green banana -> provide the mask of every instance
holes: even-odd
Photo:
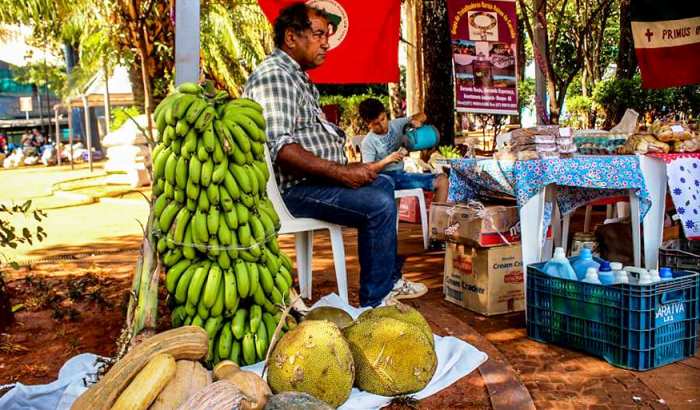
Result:
[[[279,255],[281,251],[276,236],[275,236],[271,234],[273,236],[267,235],[271,238],[267,241],[266,245],[271,252],[276,255]],[[262,212],[261,215],[263,215]]]
[[[258,187],[258,192],[261,193],[266,191],[267,180],[264,175],[259,168],[255,166],[253,161],[253,164],[249,165],[248,164],[249,174],[254,176]]]
[[[241,107],[235,112],[238,114],[242,114],[252,120],[255,125],[260,129],[265,129],[265,120],[262,114],[256,110],[251,108],[245,107]]]
[[[241,198],[240,200],[243,205],[252,210],[255,206],[255,198],[251,195],[250,195],[243,192],[241,194]]]
[[[222,223],[219,219],[219,225],[217,233],[218,239],[220,244],[224,246],[230,246],[231,244],[232,233],[230,229],[226,223]]]
[[[210,317],[207,321],[205,325],[205,330],[206,330],[210,340],[214,339],[221,325],[223,318],[219,316],[220,317]]]
[[[207,186],[207,196],[209,201],[212,206],[218,206],[220,201],[220,193],[219,186],[212,183]]]
[[[204,288],[203,296],[202,296],[204,305],[208,308],[211,308],[214,304],[218,295],[223,273],[222,272],[220,267],[216,263],[212,263],[207,276],[206,284]]]
[[[223,284],[221,287],[220,285],[218,292],[217,297],[214,304],[211,308],[210,313],[213,316],[222,316],[224,311],[224,289]]]
[[[152,153],[152,160],[154,167],[153,166],[154,179],[161,178],[164,174],[165,165],[167,160],[172,152],[172,149],[161,142]]]
[[[187,160],[184,157],[180,156],[177,161],[175,171],[175,180],[178,187],[183,190],[186,188],[188,168]]]
[[[196,122],[197,119],[201,114],[207,107],[208,105],[206,101],[202,99],[198,99],[192,103],[188,109],[185,118],[188,123],[192,125]]]
[[[181,205],[185,203],[187,198],[184,190],[177,188],[175,188],[173,194],[174,200]]]
[[[193,276],[190,284],[188,288],[187,299],[188,303],[195,305],[199,302],[202,288],[207,277],[208,272],[211,264],[209,261],[206,261],[198,267]]]
[[[265,190],[265,185],[260,186],[259,181],[255,174],[253,170],[254,168],[250,165],[245,165],[243,168],[246,170],[251,187],[251,195],[258,195],[260,192]]]
[[[237,212],[233,209],[229,211],[224,213],[224,218],[227,225],[229,229],[234,230],[238,229],[238,221]]]
[[[194,183],[199,184],[200,180],[202,164],[198,158],[193,156],[189,161],[189,179],[193,181]]]
[[[228,103],[228,106],[243,107],[247,107],[252,109],[260,113],[263,113],[263,109],[261,105],[255,101],[251,99],[242,97],[235,99]]]
[[[193,82],[183,82],[176,88],[179,92],[187,94],[197,95],[203,91],[202,87],[198,84]]]
[[[252,193],[252,187],[251,183],[250,178],[247,171],[244,167],[239,165],[235,163],[230,163],[229,168],[237,183],[239,187],[243,192],[248,193]]]
[[[264,243],[266,235],[265,232],[264,227],[262,223],[258,217],[252,212],[249,217],[249,223],[253,237],[256,243]]]
[[[277,325],[277,322],[271,314],[267,312],[266,312],[264,313],[263,314],[263,320],[266,330],[268,338],[270,343],[272,342],[272,338],[276,329]]]
[[[166,288],[171,295],[175,291],[178,281],[182,275],[191,264],[190,260],[185,259],[180,261],[174,265],[167,271],[166,278]]]
[[[217,262],[222,269],[226,269],[230,268],[231,264],[231,260],[226,250],[222,249],[217,257]]]
[[[191,325],[193,326],[197,326],[203,329],[204,329],[204,321],[199,315],[195,315],[192,319]]]
[[[224,290],[225,294],[224,299],[224,303],[226,310],[230,311],[234,311],[238,297],[235,275],[231,269],[226,269],[224,272]]]
[[[269,341],[268,342],[268,337],[267,332],[265,326],[258,326],[257,330],[255,333],[255,344],[257,359],[259,360],[263,360],[265,359]]]
[[[256,332],[262,320],[262,309],[260,305],[255,304],[250,307],[249,323],[251,332]]]
[[[274,277],[275,284],[277,288],[283,296],[287,294],[289,289],[289,285],[284,277],[280,274],[279,274]]]
[[[231,352],[229,356],[229,359],[238,365],[241,365],[240,350],[241,352],[241,344],[237,341],[233,341],[231,348]]]
[[[205,130],[206,128],[210,126],[213,120],[216,116],[216,112],[214,108],[209,105],[199,116],[194,124],[195,129],[201,132]],[[206,150],[210,152],[212,151]]]
[[[192,221],[193,225],[193,239],[201,243],[207,243],[209,238],[209,233],[207,225],[207,216],[197,209],[194,216]]]
[[[245,224],[249,222],[249,212],[248,208],[244,205],[240,203],[236,203],[235,206],[238,222],[240,224]]]
[[[250,289],[249,294],[255,294],[259,287],[259,274],[257,264],[250,262],[246,262],[246,266],[248,271],[250,282]]]
[[[220,221],[220,213],[217,207],[211,207],[207,216],[207,230],[210,236],[215,236],[218,232]]]
[[[176,302],[181,304],[187,301],[187,293],[191,280],[199,266],[199,264],[191,264],[180,277],[175,288],[175,298]]]
[[[207,158],[207,160],[203,163],[201,171],[200,182],[201,186],[207,186],[210,184],[212,176],[214,164],[211,158]]]
[[[240,307],[236,312],[231,323],[231,327],[232,333],[235,338],[239,340],[243,338],[245,330],[245,326],[247,315],[247,310]]]
[[[205,212],[210,208],[210,204],[206,193],[206,190],[200,189],[200,194],[199,194],[197,207],[200,211]]]
[[[159,227],[162,232],[166,232],[169,230],[173,220],[177,214],[181,207],[181,204],[175,201],[171,201],[165,208],[162,212],[159,218]]]
[[[208,254],[211,258],[212,259],[218,259],[218,255],[219,256],[221,251],[219,247],[218,240],[215,236],[209,238],[208,247]]]
[[[246,267],[245,263],[239,259],[235,262],[234,269],[236,276],[236,281],[238,289],[238,292],[241,298],[247,298],[250,294],[250,285],[249,274]]]
[[[273,286],[274,288],[274,280],[270,272],[265,265],[259,264],[258,268],[260,279],[260,284],[266,295],[269,295],[272,291]]]
[[[164,195],[160,195],[156,200],[154,203],[153,208],[155,218],[159,218],[163,211],[169,203],[169,202],[168,198]]]
[[[226,175],[228,172],[228,162],[224,157],[224,161],[215,166],[212,175],[212,182],[216,184],[220,184],[224,180]]]
[[[229,124],[229,129],[239,149],[244,153],[250,152],[251,148],[250,138],[252,138],[251,134],[234,119],[233,120],[234,116],[225,117],[225,121],[231,121],[236,125]],[[240,117],[241,121],[246,122],[250,127],[250,123],[241,118]]]
[[[293,279],[290,272],[283,266],[284,265],[280,266],[279,271],[277,276],[282,276],[285,280],[289,288],[290,287],[291,287],[293,283]]]
[[[247,248],[251,246],[252,242],[250,226],[246,223],[247,224],[239,224],[237,231],[237,236],[238,242],[242,247]]]
[[[224,176],[223,184],[232,199],[236,202],[240,197],[240,190],[235,180],[229,169]]]
[[[242,345],[242,349],[244,364],[249,365],[256,363],[256,353],[253,334],[247,333],[243,336]]]
[[[178,160],[178,155],[173,151],[169,156],[166,162],[165,169],[165,178],[167,182],[173,186],[177,185],[176,184],[175,176],[176,174],[176,168]]]
[[[184,306],[177,306],[171,313],[171,326],[174,328],[182,326],[183,323],[187,316]]]
[[[173,238],[176,244],[180,244],[183,242],[187,226],[191,217],[191,212],[187,208],[183,207],[178,212],[174,222],[174,231]]]
[[[218,354],[219,358],[228,358],[230,357],[233,340],[233,335],[230,326],[224,326],[221,331],[218,343]]]
[[[267,303],[269,303],[266,298],[263,289],[259,286],[253,294],[253,299],[256,305],[260,306],[264,306]]]
[[[213,129],[209,128],[203,132],[202,137],[202,141],[206,150],[208,153],[212,153],[215,151],[216,139]]]
[[[279,259],[282,265],[290,272],[291,272],[293,267],[292,262],[288,255],[287,256],[284,252],[280,252],[279,255]]]
[[[182,251],[183,249],[183,256],[188,259],[193,260],[196,256],[196,252],[193,243],[193,227],[192,229],[193,224],[191,221],[187,226],[184,237]]]
[[[220,203],[223,210],[227,212],[232,211],[234,208],[234,204],[233,200],[224,186],[220,186],[218,187],[219,191]]]
[[[155,197],[159,196],[163,193],[165,180],[161,179],[159,179],[154,182],[152,192],[153,197]]]
[[[197,315],[200,317],[205,320],[209,318],[210,314],[209,308],[206,307],[200,297],[200,301],[197,305]]]
[[[168,249],[166,237],[162,236],[161,236],[157,243],[157,250],[158,254],[162,254]]]
[[[177,137],[184,137],[189,131],[189,126],[185,120],[181,119],[177,121],[175,128],[175,133]]]
[[[189,178],[186,183],[185,191],[186,193],[187,198],[195,202],[198,198],[200,193],[200,189],[198,185],[194,182],[192,178]],[[195,204],[196,207],[196,201],[194,204]]]
[[[197,148],[197,135],[196,130],[190,129],[185,136],[184,141],[181,148],[180,154],[187,159],[191,158],[193,153],[195,153]]]

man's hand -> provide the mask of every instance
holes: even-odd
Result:
[[[427,119],[427,117],[425,113],[421,112],[422,113],[413,114],[415,115],[411,116],[410,122],[413,127],[420,127]]]
[[[402,161],[404,157],[404,155],[401,151],[397,151],[390,154],[380,162],[384,162],[386,164],[385,165]]]
[[[354,189],[361,187],[373,181],[377,178],[377,174],[381,168],[377,169],[374,165],[378,163],[369,164],[352,163],[344,166],[338,166],[339,170],[338,174],[340,182]]]

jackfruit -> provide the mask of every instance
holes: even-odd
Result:
[[[333,406],[337,407],[346,401],[351,392],[354,380],[355,372],[353,357],[349,347],[338,328],[334,323],[322,320],[318,321],[303,321],[297,328],[286,333],[275,347],[270,358],[268,374],[268,382],[273,392],[297,391],[307,393]]]
[[[377,317],[360,320],[343,331],[352,352],[356,370],[355,385],[362,390],[385,396],[392,396],[412,393],[423,389],[430,381],[437,367],[437,357],[433,346],[426,337],[422,329],[413,324],[389,317]]]
[[[352,317],[348,313],[341,309],[333,307],[323,306],[312,309],[306,314],[304,318],[305,321],[310,320],[327,320],[336,324],[341,330],[348,326],[352,325],[353,321]]]
[[[430,343],[434,346],[434,340],[432,330],[426,320],[419,311],[405,304],[398,303],[391,306],[383,306],[367,310],[358,316],[357,323],[367,319],[381,317],[389,317],[409,323],[413,324],[421,329]]]

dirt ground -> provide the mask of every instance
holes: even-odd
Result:
[[[21,307],[16,315],[17,322],[0,335],[0,385],[20,381],[29,385],[52,382],[66,359],[79,353],[88,352],[109,356],[115,353],[141,237],[139,222],[146,219],[147,205],[136,200],[116,201],[52,210],[46,222],[48,237],[43,243],[14,250],[11,257],[29,263],[17,271],[5,270],[12,304]],[[407,257],[404,276],[427,283],[430,294],[411,303],[423,313],[437,334],[459,337],[489,354],[490,360],[483,366],[439,393],[420,402],[418,407],[424,409],[485,409],[498,407],[498,398],[509,394],[505,385],[524,385],[524,402],[533,403],[537,408],[572,409],[666,408],[691,409],[700,407],[700,355],[648,372],[632,372],[614,367],[600,360],[581,353],[528,340],[524,327],[524,315],[519,313],[488,318],[474,314],[443,300],[441,287],[444,252],[423,252],[419,226],[402,223],[400,234],[400,253]],[[311,303],[336,289],[331,252],[327,235],[321,234],[315,236],[313,291]],[[350,302],[357,305],[359,274],[355,232],[346,229],[345,234]],[[282,236],[280,243],[285,252],[294,255],[294,237]],[[500,386],[488,372],[495,367],[506,372]],[[167,326],[167,311],[163,306],[159,314],[162,326]],[[393,404],[392,409],[406,408],[405,404]],[[41,186],[33,186],[34,192],[41,192]]]

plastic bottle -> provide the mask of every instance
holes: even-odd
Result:
[[[574,270],[565,255],[564,249],[558,246],[555,250],[554,255],[545,265],[543,269],[545,273],[553,277],[557,277],[563,279],[578,280]]]
[[[649,270],[649,273],[652,283],[660,282],[661,280],[661,278],[658,270],[654,269],[650,269],[652,270]]]
[[[573,262],[572,266],[575,272],[578,279],[581,280],[586,276],[587,269],[591,267],[595,268],[597,273],[600,264],[594,261],[592,257],[591,249],[584,246],[581,250],[577,259]]]
[[[587,283],[600,285],[601,281],[599,280],[598,273],[597,269],[593,267],[589,267],[586,272],[585,277],[580,281]]]
[[[645,270],[640,272],[640,274],[639,278],[637,282],[637,285],[649,285],[653,283],[653,280],[651,274],[647,271]]]
[[[643,268],[639,268],[630,266],[627,266],[623,268],[627,272],[629,279],[629,283],[632,284],[638,284],[640,278],[645,274],[649,279],[650,280],[649,274],[647,270]]]
[[[662,281],[663,280],[672,280],[673,278],[673,274],[671,268],[667,267],[661,267],[659,271],[659,275]]]
[[[607,261],[602,261],[599,268],[598,273],[598,277],[602,285],[611,285],[615,283],[615,278],[613,270],[612,272],[611,264]]]
[[[614,275],[614,284],[629,284],[629,278],[626,271],[623,269],[623,265],[618,262],[611,262],[610,265]]]

